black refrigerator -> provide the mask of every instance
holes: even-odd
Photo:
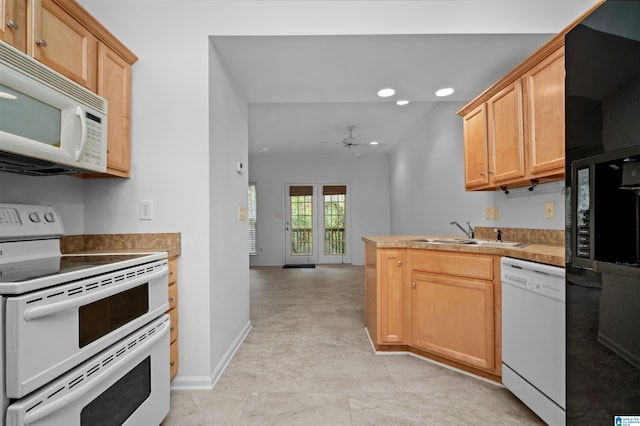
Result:
[[[566,175],[567,182],[566,225],[567,393],[566,419],[568,425],[609,425],[640,424],[640,0],[608,0],[596,9],[569,32],[565,38]]]

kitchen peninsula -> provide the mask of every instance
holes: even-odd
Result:
[[[376,351],[407,351],[495,381],[501,382],[501,300],[500,257],[505,256],[564,267],[564,232],[551,230],[501,229],[504,243],[497,243],[493,228],[476,227],[476,240],[487,244],[464,244],[464,237],[440,236],[366,236],[362,238],[365,244],[365,325]],[[525,243],[520,245],[511,242]]]

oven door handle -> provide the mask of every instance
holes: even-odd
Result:
[[[135,278],[117,285],[83,296],[48,305],[32,307],[25,309],[23,316],[26,321],[34,320],[56,314],[63,311],[82,306],[129,289],[138,285],[164,276],[168,276],[168,267],[162,267],[162,268],[147,275]]]
[[[97,376],[86,382],[88,384],[76,388],[77,390],[71,392],[50,403],[46,404],[42,408],[29,411],[24,418],[24,424],[27,425],[35,423],[42,419],[67,406],[76,400],[86,395],[92,390],[103,383],[122,370],[122,368],[134,363],[139,358],[134,355],[157,343],[168,334],[170,327],[165,323],[164,329],[150,338],[146,340],[144,345],[137,345],[135,351],[127,355],[118,362],[111,364],[111,368],[104,373]]]

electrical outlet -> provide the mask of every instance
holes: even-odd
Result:
[[[140,200],[139,203],[139,220],[152,220],[153,218],[153,205],[152,201],[146,200]]]
[[[548,219],[554,219],[555,217],[555,206],[553,202],[549,202],[545,203],[545,217]]]

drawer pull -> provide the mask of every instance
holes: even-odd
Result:
[[[172,296],[168,298],[169,303],[170,302],[174,301],[174,297]]]
[[[175,361],[171,360],[173,361],[170,361],[170,365],[172,368],[175,364]]]
[[[170,327],[170,331],[173,332],[175,327],[172,325]]]
[[[37,46],[43,47],[47,47],[47,43],[46,42],[44,39],[39,39],[35,42]]]

